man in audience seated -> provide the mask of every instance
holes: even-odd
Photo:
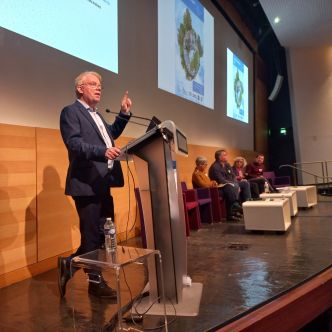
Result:
[[[247,165],[246,169],[247,177],[250,181],[254,181],[258,184],[260,193],[264,192],[265,191],[264,187],[266,181],[268,184],[270,193],[271,192],[278,192],[278,191],[268,180],[263,177],[263,173],[265,170],[264,159],[264,155],[259,153],[256,157],[254,162],[248,165]]]
[[[246,169],[245,170],[247,163],[244,157],[235,157],[234,162],[232,167],[237,180],[238,181],[245,181],[247,176]],[[251,179],[247,180],[249,181],[251,196],[254,199],[259,199],[259,193],[260,195],[259,187],[255,180],[256,179]]]
[[[215,152],[215,162],[210,166],[209,171],[209,175],[210,179],[216,181],[221,188],[221,192],[225,198],[226,204],[227,218],[231,220],[234,214],[233,211],[239,210],[243,211],[238,202],[239,194],[241,194],[241,200],[244,201],[251,199],[250,188],[248,181],[242,181],[238,182],[233,171],[231,165],[227,161],[227,154],[226,150],[219,150]]]

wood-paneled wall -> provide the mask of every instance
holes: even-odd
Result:
[[[72,199],[64,195],[65,179],[68,165],[66,149],[62,141],[59,130],[28,127],[0,124],[0,253],[0,287],[5,286],[55,267],[57,256],[70,253],[78,247],[80,238],[79,233],[78,219]],[[125,181],[125,187],[112,189],[115,206],[115,220],[120,241],[139,235],[140,230],[139,221],[134,194],[134,186],[138,186],[134,164],[122,162]],[[195,166],[195,159],[199,154],[207,157],[210,164],[214,159],[214,152],[221,147],[209,147],[193,145],[189,145],[189,157],[177,156],[177,169],[180,180],[185,181],[191,187],[191,175]],[[253,158],[253,152],[228,149],[230,162],[237,155]],[[123,146],[131,139],[123,137],[116,142],[118,146]]]
[[[80,240],[78,219],[73,201],[70,197],[64,195],[65,180],[68,165],[67,152],[62,140],[59,130],[51,129],[37,128],[0,124],[0,287],[4,286],[45,271],[56,266],[56,257],[74,251],[79,245]],[[122,162],[125,180],[125,187],[112,189],[116,209],[115,219],[118,229],[118,236],[121,241],[139,234],[139,220],[133,188],[137,181],[133,163]],[[117,146],[124,146],[130,138],[122,138],[117,141]]]
[[[79,228],[78,219],[73,201],[70,197],[64,195],[64,191],[67,167],[67,153],[62,140],[59,130],[36,128],[36,135],[37,165],[37,193],[35,200],[37,203],[37,217],[38,225],[37,234],[38,262],[67,251],[69,251],[79,246]]]
[[[1,125],[0,128],[0,275],[37,262],[37,242],[36,203],[34,199],[36,191],[36,159],[35,128],[7,125]]]

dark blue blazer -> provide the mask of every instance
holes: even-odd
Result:
[[[105,153],[107,148],[98,128],[90,114],[80,102],[76,101],[74,104],[67,106],[62,110],[60,118],[60,128],[62,137],[68,151],[69,164],[66,181],[65,194],[73,196],[86,196],[103,195],[107,193],[112,185],[114,179],[123,178],[121,167],[119,161],[115,161],[113,169],[109,170]],[[123,131],[130,117],[130,116],[120,112],[112,125],[108,125],[102,117],[101,117],[112,141],[118,138]]]

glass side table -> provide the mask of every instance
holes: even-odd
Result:
[[[122,311],[120,285],[120,270],[126,265],[137,262],[143,262],[153,255],[156,256],[159,264],[161,279],[160,277],[161,289],[160,300],[164,307],[164,313],[165,331],[168,331],[166,311],[166,304],[164,292],[164,283],[162,269],[162,261],[160,251],[156,250],[139,248],[122,246],[117,246],[116,252],[108,252],[104,249],[100,249],[75,257],[71,261],[71,273],[73,276],[73,271],[78,268],[83,268],[101,271],[101,272],[112,269],[115,270],[116,276],[116,286],[118,310],[117,314],[118,316],[118,331],[127,331],[131,329],[125,329],[122,325]]]

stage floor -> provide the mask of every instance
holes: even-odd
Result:
[[[198,317],[177,317],[169,326],[169,331],[203,331],[212,330],[220,326],[286,291],[330,266],[332,259],[332,198],[319,196],[319,204],[312,208],[299,211],[298,216],[292,219],[292,225],[287,233],[263,232],[246,232],[243,223],[217,223],[203,226],[199,231],[192,232],[188,240],[188,273],[194,283],[203,283],[203,292]],[[58,293],[56,269],[0,290],[1,307],[0,314],[0,331],[102,331],[105,324],[116,310],[116,304],[87,296],[87,285],[83,272],[79,271],[69,283],[66,299],[60,300]],[[139,277],[141,267],[135,266],[125,272],[133,295],[141,289],[145,278]],[[162,324],[162,320],[155,316],[149,316],[145,321],[145,327],[151,327]],[[125,284],[122,289],[126,294],[127,288]],[[169,315],[168,321],[172,321],[174,317]]]

